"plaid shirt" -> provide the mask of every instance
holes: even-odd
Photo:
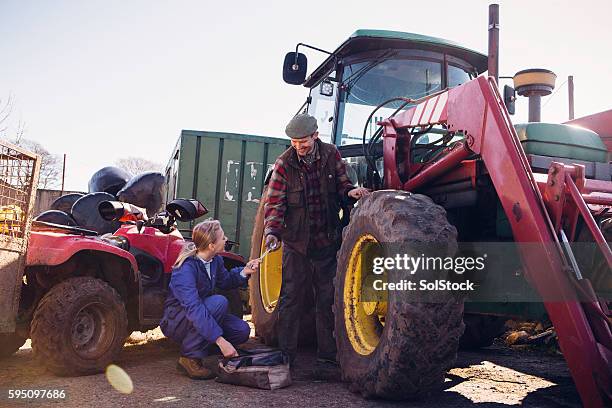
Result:
[[[310,154],[314,157],[308,157],[304,160],[298,157],[299,170],[305,177],[305,195],[309,226],[309,246],[315,248],[324,248],[332,244],[327,234],[327,215],[321,199],[320,187],[321,167],[318,163],[321,159],[320,150],[320,141],[315,146],[315,150]],[[287,189],[288,185],[287,174],[287,164],[280,156],[275,163],[273,172],[268,185],[268,200],[265,206],[264,236],[271,234],[280,237],[287,205]],[[346,168],[339,151],[334,147],[335,153],[335,178],[338,201],[346,199],[348,192],[354,188],[346,173]],[[293,154],[297,156],[295,149],[291,148]]]

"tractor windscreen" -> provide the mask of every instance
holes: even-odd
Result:
[[[344,68],[342,78],[343,92],[340,96],[336,143],[340,145],[345,145],[362,143],[364,127],[369,116],[375,107],[384,102],[395,97],[403,97],[413,99],[418,99],[442,89],[442,72],[443,62],[421,59],[404,59],[384,57],[374,60],[354,63]],[[372,136],[377,129],[376,122],[392,115],[404,102],[397,101],[388,104],[378,110],[368,125],[366,139]],[[470,76],[467,72],[460,68],[448,65],[448,86],[456,86],[469,80]],[[403,108],[408,109],[412,105],[408,105]]]
[[[362,62],[349,65],[344,69],[343,76],[344,92],[340,101],[340,114],[337,131],[341,145],[362,143],[364,125],[373,108],[394,97],[405,97],[413,99],[417,99],[437,91],[441,90],[441,77],[442,63],[424,60],[388,59]],[[366,136],[368,139],[377,129],[376,122],[393,114],[402,103],[398,101],[389,104],[379,110],[369,124]]]

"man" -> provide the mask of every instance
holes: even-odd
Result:
[[[306,291],[312,289],[305,284],[311,279],[315,295],[318,354],[314,375],[325,378],[326,374],[337,370],[335,341],[333,335],[334,322],[332,308],[334,295],[333,280],[336,270],[336,255],[341,239],[341,228],[339,214],[341,202],[348,204],[370,193],[367,189],[353,186],[346,174],[346,168],[336,147],[318,139],[317,120],[308,114],[299,114],[290,121],[285,131],[291,139],[291,147],[277,158],[268,187],[268,198],[265,208],[264,233],[266,248],[275,249],[282,240],[283,253],[282,260],[282,284],[279,302],[278,334],[280,348],[289,354],[292,364],[296,356],[300,321],[303,301]]]

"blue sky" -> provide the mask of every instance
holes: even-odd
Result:
[[[85,190],[90,175],[121,157],[140,156],[165,164],[181,129],[213,130],[283,137],[284,126],[306,97],[306,88],[284,84],[281,75],[282,58],[301,41],[332,50],[358,28],[375,28],[413,32],[450,39],[486,53],[488,1],[312,1],[304,2],[268,1],[253,2],[163,1],[32,1],[0,0],[0,99],[12,94],[15,99],[12,126],[20,119],[26,123],[26,137],[40,142],[54,154],[67,154],[66,189]],[[610,108],[612,57],[609,52],[612,29],[608,20],[612,10],[612,1],[500,1],[500,72],[509,76],[522,69],[536,67],[551,69],[558,74],[558,87],[571,75],[575,77],[576,117]],[[567,88],[566,84],[551,98],[543,98],[543,120],[556,122],[567,120]],[[526,121],[527,101],[521,97],[514,122]],[[323,59],[315,52],[308,52],[310,68]]]

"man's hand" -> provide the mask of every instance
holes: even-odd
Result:
[[[222,353],[225,358],[237,357],[239,355],[233,345],[221,336],[215,341],[215,342],[220,349]]]
[[[266,237],[266,239],[265,244],[266,248],[272,250],[272,251],[277,249],[278,247],[279,249],[279,241],[277,237],[271,234]]]
[[[354,199],[358,200],[361,198],[370,194],[370,190],[366,188],[362,187],[358,187],[349,191],[348,196]]]
[[[243,270],[244,274],[248,276],[256,272],[259,268],[259,266],[261,261],[259,258],[255,258],[257,259],[250,260],[246,265]]]

